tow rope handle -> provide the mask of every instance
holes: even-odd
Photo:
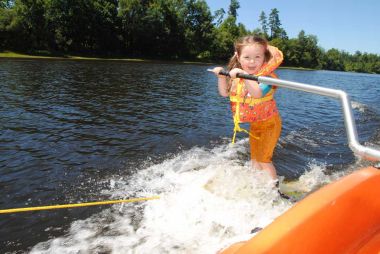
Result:
[[[237,73],[236,77],[239,78],[251,80],[255,81],[259,81],[258,80],[259,77],[256,75],[252,75],[240,73]],[[219,73],[219,75],[223,75],[229,77],[230,77],[230,75],[228,71],[222,70]],[[210,69],[207,69],[207,71],[214,72]]]

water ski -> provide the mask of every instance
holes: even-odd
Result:
[[[279,184],[279,192],[289,197],[289,199],[293,201],[297,201],[303,198],[306,194],[310,192],[310,189],[302,183],[296,180],[297,181],[284,181]]]

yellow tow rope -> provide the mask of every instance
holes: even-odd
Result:
[[[136,198],[120,200],[113,200],[105,201],[91,202],[72,204],[53,205],[47,206],[32,207],[18,208],[0,210],[0,214],[16,213],[21,212],[37,211],[46,210],[61,209],[70,208],[85,207],[90,206],[105,205],[121,203],[128,203],[144,201],[151,200],[159,199],[161,197],[157,196],[152,196],[154,197]]]
[[[234,145],[237,132],[241,132],[243,131],[248,134],[250,133],[246,130],[240,127],[239,122],[240,124],[240,104],[238,101],[236,104],[235,113],[233,118],[234,124],[234,132],[232,140],[232,145],[233,143]],[[237,84],[236,93],[236,97],[239,98],[242,91],[242,86],[239,81]]]
[[[236,112],[233,119],[234,121],[234,132],[232,140],[232,144],[236,143],[235,142],[237,132],[244,132],[248,134],[249,135],[251,135],[251,133],[245,129],[240,127],[239,122],[240,124],[240,119],[239,115],[240,109],[240,105],[238,102],[236,105]]]
[[[248,134],[251,137],[255,139],[259,139],[258,137],[254,136],[253,136],[251,132],[245,129],[240,127],[240,103],[245,103],[245,100],[241,100],[241,96],[243,88],[243,84],[239,81],[236,86],[236,96],[232,97],[230,97],[230,101],[232,102],[236,102],[236,104],[235,113],[233,118],[234,124],[234,132],[232,140],[232,144],[236,143],[235,142],[237,132],[244,132]],[[261,98],[257,98],[252,101],[248,102],[249,105],[253,105],[268,101],[273,99],[273,90],[271,90],[267,95],[267,96]],[[257,74],[255,76],[259,76],[263,75],[263,71]],[[271,77],[277,77],[274,73],[270,74]]]
[[[252,135],[249,131],[245,129],[240,127],[240,96],[242,92],[243,88],[243,85],[240,83],[242,82],[237,82],[236,92],[237,90],[237,92],[235,97],[238,99],[234,99],[230,100],[236,102],[236,104],[235,113],[233,118],[234,124],[234,132],[232,140],[232,144],[236,143],[235,142],[237,132],[244,132],[246,133],[253,138],[258,139],[258,137]],[[257,99],[255,100],[260,102],[265,101],[268,99],[264,97],[265,98]]]

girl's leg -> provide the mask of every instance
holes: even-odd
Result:
[[[261,163],[257,162],[255,159],[251,159],[251,163],[252,167],[253,168],[257,170],[261,170],[264,168],[261,167]]]
[[[251,133],[250,137],[251,155],[252,166],[257,169],[266,170],[273,179],[277,179],[277,175],[276,170],[272,162],[272,158],[273,152],[280,136],[281,130],[281,119],[279,115],[278,115],[264,122],[256,123],[251,123],[250,133]]]
[[[261,162],[257,163],[259,164],[262,170],[266,170],[268,172],[272,179],[277,180],[277,175],[276,170],[273,164],[274,163],[266,163]]]

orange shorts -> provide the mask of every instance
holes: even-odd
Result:
[[[272,162],[272,158],[274,149],[280,136],[281,132],[282,125],[280,116],[277,114],[269,119],[262,121],[256,122],[252,122],[250,126],[250,142],[251,160],[255,160],[258,162],[268,163]]]

